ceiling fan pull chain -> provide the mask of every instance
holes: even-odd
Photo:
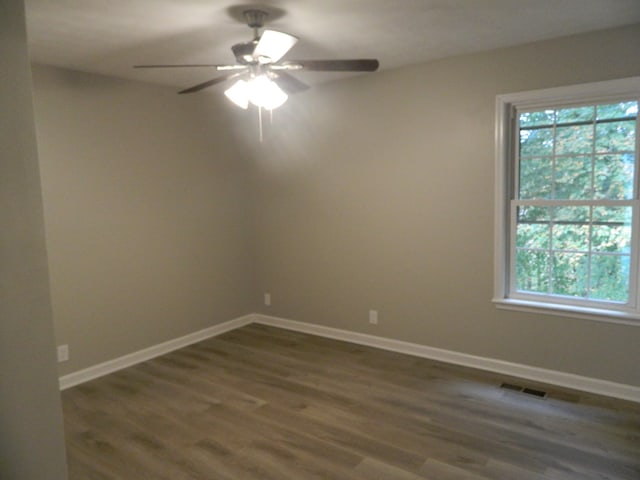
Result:
[[[262,111],[262,107],[258,107],[259,130],[259,138],[261,144],[263,141],[263,128]]]

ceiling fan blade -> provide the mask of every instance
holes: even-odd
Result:
[[[325,71],[354,71],[371,72],[376,71],[379,67],[379,61],[376,59],[349,59],[347,60],[294,60],[283,63],[282,66],[287,67],[292,70]]]
[[[293,94],[301,92],[306,90],[310,88],[310,86],[291,75],[284,72],[280,72],[277,77],[272,80],[286,93],[289,94]]]
[[[292,35],[286,33],[270,30],[265,30],[262,34],[253,52],[253,57],[259,60],[262,56],[270,60],[269,61],[264,63],[274,63],[281,59],[297,42],[298,38]]]
[[[190,68],[194,67],[198,68],[202,67],[209,68],[215,68],[219,71],[238,70],[248,68],[244,65],[230,65],[208,64],[155,64],[153,65],[134,65],[133,68],[142,69],[149,68],[147,69],[160,68]]]
[[[196,85],[180,91],[179,90],[178,94],[182,94],[193,93],[204,89],[219,83],[221,83],[239,74],[232,73],[218,77]]]

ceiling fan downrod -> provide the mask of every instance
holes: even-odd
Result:
[[[258,40],[260,36],[259,31],[264,25],[264,21],[268,14],[266,11],[257,9],[248,9],[243,12],[243,14],[249,27],[253,29],[254,33],[254,40]]]

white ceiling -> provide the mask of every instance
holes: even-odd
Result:
[[[286,59],[379,58],[382,70],[435,59],[640,22],[640,0],[270,0],[251,4],[271,7],[272,16],[266,27],[301,37]],[[216,76],[215,72],[201,69],[134,70],[131,65],[145,63],[233,63],[230,45],[252,39],[252,32],[240,19],[245,2],[206,0],[25,0],[30,51],[33,62],[186,88]],[[307,82],[337,78],[342,74],[297,73]]]

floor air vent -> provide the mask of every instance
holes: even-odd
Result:
[[[540,398],[544,398],[547,396],[547,392],[541,390],[525,387],[518,385],[507,383],[501,383],[500,388],[512,391],[523,393],[528,395],[535,396]]]
[[[500,387],[501,388],[509,390],[521,392],[523,389],[523,387],[513,384],[506,383],[502,383]]]
[[[529,388],[523,388],[522,393],[535,396],[542,398],[546,397],[547,396],[547,392],[540,390]]]

